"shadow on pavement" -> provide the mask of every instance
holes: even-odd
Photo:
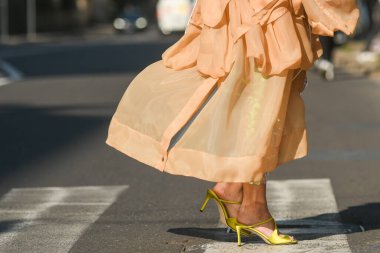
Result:
[[[360,226],[364,227],[365,230],[375,230],[380,229],[380,203],[368,203],[368,204],[350,207],[338,213],[328,213],[302,219],[288,220],[284,221],[280,220],[277,222],[280,231],[294,235],[299,240],[312,240],[332,235],[347,234],[362,232]],[[225,242],[236,242],[236,233],[226,233],[226,229],[218,228],[206,228],[186,227],[184,228],[170,228],[167,232],[175,234]],[[262,241],[256,235],[252,240]]]
[[[380,229],[380,203],[378,202],[376,203],[367,203],[363,205],[355,206],[350,207],[344,210],[339,213],[341,218],[343,222],[347,222],[363,226],[365,230],[375,230]]]
[[[22,170],[26,170],[28,164],[50,155],[58,150],[64,149],[71,144],[80,143],[80,139],[85,135],[100,127],[105,127],[109,120],[108,117],[92,114],[88,114],[89,110],[107,109],[107,106],[79,106],[81,105],[63,106],[36,107],[30,106],[2,105],[0,109],[0,175],[1,181],[5,180],[5,176]],[[113,107],[108,108],[113,110]]]
[[[8,233],[12,231],[17,225],[21,224],[26,221],[22,220],[18,219],[19,220],[10,220],[0,221],[0,234],[3,233]]]

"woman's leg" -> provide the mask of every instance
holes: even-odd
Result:
[[[213,191],[219,196],[217,197],[228,200],[237,201],[242,201],[243,195],[242,183],[218,183],[213,187]],[[229,217],[237,217],[240,205],[234,204],[229,204],[225,204]]]
[[[266,184],[265,182],[259,185],[254,185],[246,183],[243,184],[243,199],[237,217],[238,222],[247,225],[251,225],[265,220],[271,217],[271,215],[267,205],[266,192]],[[274,228],[274,222],[272,221],[259,226],[256,228],[268,236],[272,235]]]
[[[247,183],[243,183],[243,198],[242,203],[239,209],[239,212],[237,218],[240,223],[247,224],[254,224],[269,218],[271,216],[267,205],[266,194],[266,184],[256,185],[252,185]]]

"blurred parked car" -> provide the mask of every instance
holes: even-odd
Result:
[[[113,24],[114,29],[118,32],[123,33],[133,33],[138,31],[143,30],[148,27],[148,20],[143,14],[140,8],[136,6],[129,6],[117,17],[114,19]]]
[[[156,11],[157,16],[158,26],[161,32],[166,35],[172,33],[172,32],[185,31],[187,25],[195,2],[195,0],[159,0],[157,4]]]

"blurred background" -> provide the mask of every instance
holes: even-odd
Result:
[[[162,35],[178,34],[184,31],[195,0],[58,0],[0,0],[1,43],[7,45],[13,45],[18,43],[33,42],[62,41],[64,39],[96,39],[120,35],[129,35],[123,39],[133,39],[137,33],[146,33],[152,35],[156,32]],[[380,49],[380,45],[378,33],[380,20],[380,14],[378,0],[357,0],[361,15],[357,29],[355,34],[349,38],[339,31],[334,38],[321,38],[325,51],[323,59],[317,62],[315,67],[326,80],[331,80],[335,78],[334,65],[343,66],[356,74],[377,75],[379,67],[378,57]]]
[[[28,34],[31,41],[35,38],[35,34],[31,36],[31,33],[55,33],[59,32],[74,33],[80,34],[85,32],[90,29],[98,29],[103,32],[107,32],[107,29],[114,28],[117,32],[126,31],[131,32],[142,30],[148,26],[157,26],[158,21],[160,31],[166,34],[176,30],[183,31],[189,14],[193,5],[193,0],[164,1],[152,0],[11,0],[1,0],[1,17],[2,39],[5,43],[10,36],[15,35]]]
[[[18,202],[6,202],[0,198],[0,243],[13,238],[12,244],[1,244],[1,252],[30,252],[31,246],[56,245],[66,238],[73,252],[154,252],[182,252],[193,249],[203,252],[203,244],[225,237],[209,229],[194,229],[202,226],[213,227],[217,221],[216,210],[199,216],[198,205],[210,183],[186,177],[177,177],[159,172],[108,147],[105,143],[109,122],[124,92],[137,73],[153,62],[161,59],[161,54],[183,35],[194,4],[192,0],[0,0],[0,197],[15,188],[38,187],[46,191],[46,187],[128,185],[128,189],[99,218],[84,234],[73,238],[52,236],[56,230],[64,229],[60,224],[70,223],[67,219],[77,214],[79,209],[72,211],[74,205],[62,208],[56,225],[47,211],[44,220],[55,224],[47,228],[25,232],[20,224],[31,217],[29,207],[25,207],[25,217],[15,219],[7,208],[28,203],[37,203],[38,194],[23,194]],[[338,31],[334,38],[321,37],[325,53],[308,75],[309,84],[303,93],[307,112],[309,156],[282,166],[287,168],[277,170],[270,179],[311,179],[326,178],[330,180],[341,220],[349,227],[328,228],[323,235],[317,234],[324,229],[318,228],[315,233],[308,231],[306,238],[325,238],[334,242],[328,235],[347,234],[351,252],[380,252],[380,190],[379,186],[380,168],[380,11],[378,0],[359,0],[360,18],[355,34],[348,37]],[[312,219],[322,219],[321,227],[336,214],[329,213]],[[25,233],[25,237],[10,235],[6,233]],[[299,228],[309,229],[309,225],[301,224]],[[39,252],[57,252],[40,248]],[[294,217],[298,217],[297,210],[293,207]],[[88,217],[88,211],[83,211],[83,217]],[[95,196],[102,195],[95,188]],[[318,198],[309,202],[320,203]],[[77,200],[88,202],[92,198]],[[360,230],[352,229],[352,223]],[[94,210],[87,206],[83,210]],[[300,231],[301,238],[305,231]],[[233,242],[235,238],[226,240]]]

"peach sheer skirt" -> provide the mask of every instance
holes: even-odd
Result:
[[[150,64],[134,78],[123,95],[109,126],[107,144],[135,159],[161,171],[177,175],[190,176],[214,182],[249,182],[261,180],[266,172],[272,171],[284,163],[307,155],[307,129],[305,121],[305,106],[301,94],[305,87],[306,71],[322,53],[317,34],[332,35],[334,31],[341,30],[348,34],[353,31],[358,17],[358,11],[353,1],[334,1],[308,0],[304,1],[274,0],[198,0],[195,6],[185,34],[182,38],[163,53],[162,60]]]

